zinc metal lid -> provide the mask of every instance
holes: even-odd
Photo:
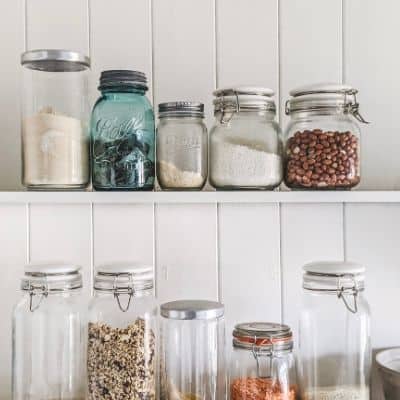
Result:
[[[181,101],[172,102],[160,103],[158,107],[159,117],[160,118],[171,116],[183,117],[188,116],[197,116],[203,118],[204,116],[204,104],[200,102]]]
[[[90,68],[90,58],[83,54],[75,51],[59,49],[38,49],[24,52],[21,56],[21,65],[30,69],[35,70],[53,72],[73,72],[82,71]]]
[[[307,264],[303,266],[303,271],[308,274],[311,274],[327,276],[338,277],[348,275],[363,275],[365,272],[365,267],[359,264],[353,262],[331,261],[315,261]]]
[[[162,316],[169,319],[184,320],[204,320],[220,318],[224,315],[224,305],[218,302],[203,300],[180,300],[176,301],[165,303],[160,308]]]
[[[130,70],[106,70],[101,72],[100,79],[100,83],[98,89],[100,90],[119,85],[123,86],[138,87],[148,90],[146,74],[140,71]]]

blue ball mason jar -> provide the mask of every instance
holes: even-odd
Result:
[[[95,190],[152,190],[154,186],[155,168],[155,138],[154,115],[152,107],[145,94],[148,89],[145,73],[127,70],[110,70],[101,72],[99,89],[101,94],[92,111],[91,126],[92,182]]]

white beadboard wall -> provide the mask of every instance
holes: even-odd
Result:
[[[397,93],[400,86],[400,56],[393,49],[393,40],[400,35],[400,1],[390,0],[139,0],[0,0],[1,51],[0,96],[0,190],[20,190],[19,87],[19,54],[27,48],[67,48],[91,54],[93,81],[91,98],[95,100],[97,81],[100,71],[111,68],[131,68],[145,71],[150,81],[149,97],[156,103],[171,100],[199,100],[206,104],[208,125],[212,123],[211,92],[217,87],[239,84],[263,85],[274,89],[279,107],[279,119],[283,125],[288,121],[282,110],[288,91],[296,85],[320,81],[348,82],[358,87],[362,113],[373,123],[363,126],[362,154],[363,180],[358,190],[400,190],[400,138],[397,125]],[[367,292],[373,311],[373,343],[375,348],[400,345],[400,325],[393,313],[393,305],[398,303],[400,276],[400,204],[314,203],[241,203],[173,204],[167,203],[93,204],[15,204],[0,204],[0,314],[3,320],[0,331],[0,400],[10,400],[11,309],[19,294],[19,280],[26,262],[61,260],[82,264],[88,289],[95,265],[107,262],[129,260],[153,264],[156,271],[156,290],[160,301],[186,297],[219,299],[225,302],[228,332],[236,321],[256,319],[287,322],[296,330],[301,288],[301,265],[315,259],[349,259],[364,263],[367,268]],[[381,399],[376,386],[373,400]]]

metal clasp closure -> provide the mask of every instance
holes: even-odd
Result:
[[[31,281],[29,283],[28,290],[30,298],[29,301],[29,308],[30,312],[33,312],[38,309],[42,302],[44,298],[48,297],[48,288],[47,281],[44,285],[34,286]],[[38,295],[38,300],[36,304],[34,304],[34,297]]]
[[[126,312],[129,308],[130,306],[131,300],[134,294],[133,282],[131,273],[120,273],[116,275],[115,274],[113,285],[113,294],[117,301],[119,307],[122,312]],[[122,277],[128,277],[129,280],[128,285],[124,287],[120,287],[118,284],[118,279]],[[122,306],[120,298],[121,295],[128,295],[128,299],[125,307]]]
[[[254,339],[254,343],[252,347],[252,353],[256,361],[257,369],[257,377],[260,378],[271,378],[272,374],[272,364],[274,356],[273,344],[269,349],[265,349],[265,351],[260,351],[259,346],[257,346],[257,338],[255,335]],[[264,359],[268,359],[264,361],[268,362],[267,363],[265,370],[266,370],[267,374],[263,374],[262,370],[263,367],[261,361]]]
[[[337,295],[338,299],[342,299],[342,300],[346,307],[351,313],[356,314],[358,311],[358,303],[357,299],[359,290],[354,274],[347,274],[337,278]],[[353,286],[349,288],[345,288],[341,283],[343,278],[350,279],[352,282]],[[352,308],[345,296],[348,295],[346,294],[353,296],[353,306]]]
[[[235,96],[235,111],[232,111],[232,109],[229,113],[225,108],[225,100],[224,95],[221,96],[220,101],[220,114],[221,112],[220,123],[222,124],[226,124],[230,122],[234,114],[240,112],[240,106],[238,94],[236,91],[233,91],[233,95]]]
[[[346,112],[347,112],[354,116],[355,119],[362,123],[368,124],[371,122],[366,121],[362,116],[359,111],[359,104],[356,97],[357,91],[355,90],[350,90],[352,91],[348,91],[344,92],[344,100],[345,108]],[[347,97],[348,95],[352,96],[352,101],[347,102]]]

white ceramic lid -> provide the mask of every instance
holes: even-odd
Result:
[[[66,275],[78,273],[81,269],[81,267],[77,265],[72,264],[52,263],[47,263],[43,264],[29,264],[25,266],[25,275],[34,276],[47,276],[62,275]]]
[[[335,276],[349,274],[356,275],[365,274],[365,267],[359,264],[353,262],[331,261],[315,261],[307,264],[303,266],[303,270],[307,273],[316,274],[323,274]]]
[[[339,93],[350,92],[355,90],[351,85],[328,82],[323,83],[317,83],[305,85],[293,89],[289,92],[290,96],[296,97],[308,94],[323,93]]]

